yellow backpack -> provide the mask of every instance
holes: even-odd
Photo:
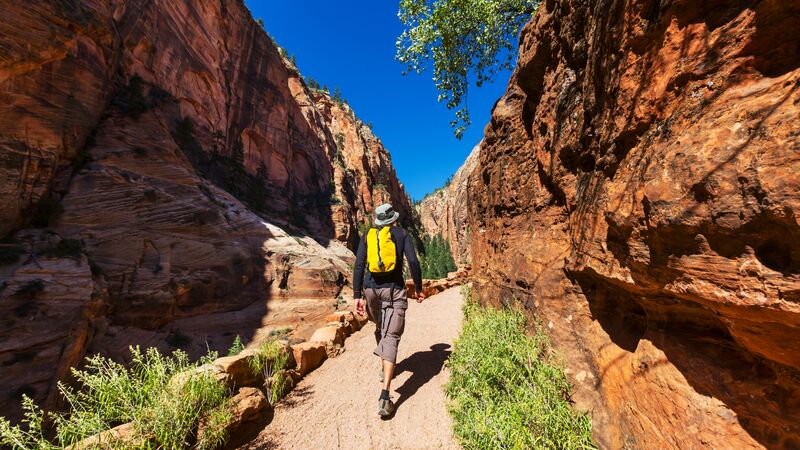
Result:
[[[397,258],[396,247],[391,235],[391,226],[385,226],[379,229],[373,228],[369,230],[366,238],[367,252],[367,266],[369,271],[373,273],[387,273],[393,271],[395,267]]]

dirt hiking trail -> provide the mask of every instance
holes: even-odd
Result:
[[[374,347],[374,325],[370,322],[346,341],[344,353],[328,361],[304,378],[292,392],[276,406],[272,422],[244,449],[459,449],[452,435],[451,420],[446,410],[443,387],[450,375],[444,364],[460,331],[462,316],[462,297],[457,286],[430,298],[420,304],[410,299],[405,331],[400,344],[396,374],[390,393],[398,408],[390,420],[382,420],[377,413],[380,390],[378,358],[372,354]]]

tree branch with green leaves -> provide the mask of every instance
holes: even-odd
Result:
[[[404,65],[404,74],[415,72],[421,75],[427,68],[427,64],[432,61],[433,80],[439,93],[438,102],[445,102],[448,109],[456,109],[455,118],[451,123],[456,137],[460,138],[471,123],[467,103],[470,74],[474,78],[477,86],[494,79],[495,74],[512,68],[516,51],[516,39],[521,28],[536,11],[540,0],[400,0],[398,16],[406,28],[396,41],[396,59]]]

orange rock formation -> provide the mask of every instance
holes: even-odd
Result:
[[[494,304],[518,301],[547,328],[568,366],[578,406],[592,413],[596,441],[604,448],[800,448],[800,242],[798,174],[800,170],[800,26],[800,4],[795,1],[566,1],[545,1],[521,34],[518,66],[487,127],[478,167],[472,174],[470,221],[473,263],[481,299]]]
[[[471,261],[471,257],[469,241],[471,231],[468,225],[469,178],[478,163],[480,152],[480,143],[473,148],[473,149],[464,163],[452,177],[450,184],[430,194],[415,206],[420,222],[425,233],[432,235],[441,235],[449,242],[455,262],[460,266],[467,264]]]

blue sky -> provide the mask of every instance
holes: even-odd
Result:
[[[504,92],[510,73],[501,73],[491,85],[486,84],[479,89],[473,86],[469,90],[469,106],[473,123],[461,140],[456,139],[449,124],[455,114],[437,101],[437,93],[430,73],[402,75],[402,65],[394,60],[396,38],[403,30],[397,15],[397,0],[245,0],[255,18],[262,18],[268,31],[283,48],[294,54],[301,72],[332,89],[337,86],[362,120],[372,123],[374,131],[390,152],[399,178],[413,199],[418,199],[439,186],[458,169],[474,145],[481,139],[493,105]]]

